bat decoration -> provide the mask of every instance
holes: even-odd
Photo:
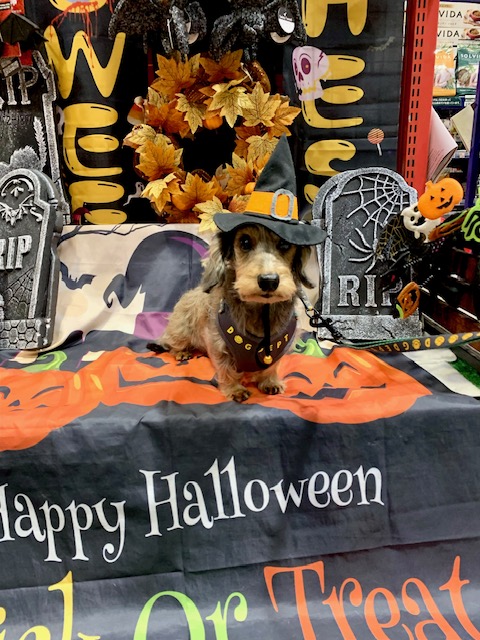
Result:
[[[145,49],[150,47],[155,51],[162,50],[168,56],[178,50],[184,60],[188,55],[190,45],[197,40],[205,37],[207,29],[207,21],[203,10],[198,2],[189,2],[185,0],[134,0],[119,0],[110,20],[108,32],[110,38],[114,39],[117,33],[123,32],[128,36],[142,36]]]
[[[283,44],[295,37],[300,47],[306,43],[307,36],[296,0],[230,0],[231,11],[215,20],[212,30],[210,53],[216,60],[220,60],[227,52],[239,48],[243,49],[246,62],[254,61],[257,57],[259,40],[270,37],[277,44]]]
[[[33,22],[23,15],[18,13],[10,12],[5,19],[1,20],[1,13],[0,16],[0,37],[2,56],[9,56],[8,49],[5,45],[19,45],[22,52],[42,49],[46,40],[42,34],[40,28]]]
[[[60,262],[60,271],[62,278],[62,280],[67,288],[70,290],[74,290],[81,289],[86,285],[91,284],[95,276],[91,274],[83,274],[77,278],[72,278],[69,273],[68,268],[64,263]]]

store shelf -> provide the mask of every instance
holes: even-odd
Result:
[[[406,4],[406,21],[404,62],[402,78],[402,92],[400,110],[400,126],[399,137],[398,170],[409,185],[414,187],[419,193],[423,192],[427,178],[428,148],[432,102],[432,91],[434,76],[434,67],[439,7],[439,0],[408,0]]]

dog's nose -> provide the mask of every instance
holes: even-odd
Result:
[[[269,292],[274,291],[278,288],[279,282],[279,275],[275,273],[271,273],[267,274],[263,274],[259,275],[257,279],[259,287],[262,291]]]

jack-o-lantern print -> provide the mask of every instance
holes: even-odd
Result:
[[[418,209],[424,217],[430,220],[435,220],[447,214],[453,210],[456,205],[460,203],[463,197],[463,188],[459,182],[452,178],[445,178],[436,183],[429,181],[427,182],[424,194],[419,198],[418,205]]]
[[[0,411],[3,421],[0,437],[0,450],[24,449],[35,445],[51,432],[95,411],[101,405],[111,407],[125,403],[142,407],[150,407],[162,402],[170,402],[171,411],[183,411],[188,418],[187,405],[206,406],[211,413],[216,405],[223,412],[227,401],[216,385],[214,369],[206,356],[200,356],[180,365],[171,354],[136,353],[125,346],[103,354],[74,372],[58,370],[35,373],[25,370],[4,371],[1,384],[3,392],[0,396]],[[410,408],[418,398],[429,395],[430,391],[406,373],[391,366],[371,353],[347,348],[335,348],[324,359],[292,353],[281,360],[281,373],[287,384],[286,392],[276,396],[267,396],[252,387],[252,395],[244,406],[251,404],[288,411],[309,422],[320,424],[334,423],[361,424],[401,414]]]

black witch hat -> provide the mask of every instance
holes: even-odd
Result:
[[[287,138],[284,134],[279,140],[273,152],[263,170],[248,201],[245,213],[218,213],[214,215],[214,222],[221,231],[228,232],[245,225],[257,224],[265,227],[277,234],[281,238],[293,245],[313,245],[321,243],[326,237],[325,231],[304,221],[298,220],[298,207],[296,193],[296,179],[294,165]]]

